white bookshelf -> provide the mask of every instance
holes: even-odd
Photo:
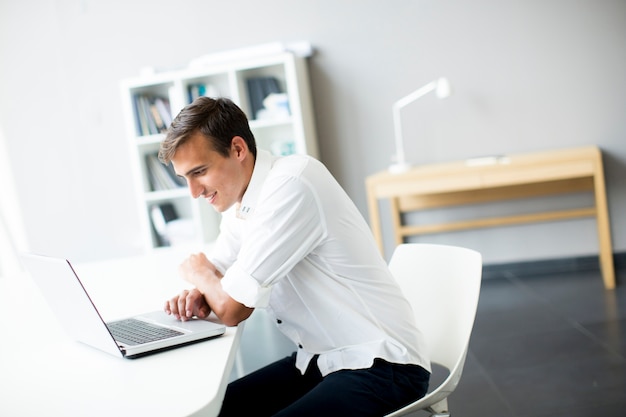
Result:
[[[159,187],[154,186],[153,175],[155,171],[149,167],[146,157],[157,152],[165,135],[154,126],[150,129],[148,122],[137,109],[137,97],[147,97],[157,109],[155,98],[161,98],[161,104],[169,104],[171,118],[175,117],[184,106],[191,102],[190,91],[203,85],[207,96],[228,97],[240,106],[247,115],[258,146],[275,154],[308,154],[318,158],[318,151],[306,58],[287,51],[260,56],[242,58],[202,65],[195,64],[186,69],[150,74],[122,81],[123,102],[135,180],[137,200],[142,227],[143,245],[147,250],[166,246],[156,233],[150,212],[154,205],[172,204],[179,220],[167,223],[170,229],[180,228],[190,233],[184,233],[185,238],[172,239],[171,246],[206,244],[212,242],[218,234],[219,216],[204,200],[192,200],[185,186],[175,186],[166,183]],[[287,98],[289,111],[285,112],[283,107],[260,118],[253,112],[248,87],[249,79],[269,78]]]

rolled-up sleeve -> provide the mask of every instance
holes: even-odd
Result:
[[[227,272],[221,281],[223,289],[234,299],[248,307],[266,308],[268,304],[271,292],[271,287],[261,287],[260,283],[235,263]]]

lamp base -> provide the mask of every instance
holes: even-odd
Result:
[[[410,164],[406,162],[401,162],[403,163],[398,163],[390,165],[388,169],[390,173],[394,174],[398,174],[403,173],[409,170],[410,170],[411,166]]]

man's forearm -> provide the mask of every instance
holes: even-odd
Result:
[[[203,295],[214,313],[218,316],[223,323],[229,326],[234,326],[238,324],[249,317],[253,310],[238,302],[228,295],[223,289],[221,285],[221,278],[214,274],[210,274],[195,287],[203,294]]]

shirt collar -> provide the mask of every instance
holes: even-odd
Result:
[[[259,195],[263,184],[269,173],[274,160],[275,159],[269,152],[258,149],[254,169],[249,183],[240,203],[237,208],[236,213],[237,218],[246,219],[253,213],[258,201]]]

